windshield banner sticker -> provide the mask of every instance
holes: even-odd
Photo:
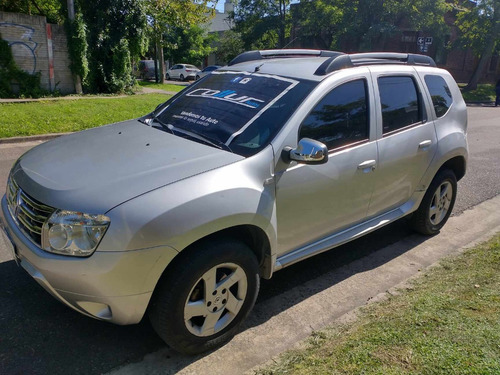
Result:
[[[214,72],[202,80],[186,90],[186,94],[180,96],[158,116],[162,122],[175,128],[187,130],[221,142],[227,145],[281,97],[299,82],[285,78],[261,74],[251,74],[244,72]]]

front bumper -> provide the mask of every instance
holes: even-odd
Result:
[[[80,313],[97,319],[109,321],[121,325],[138,323],[144,315],[156,283],[164,268],[177,253],[174,249],[165,246],[131,251],[101,252],[97,251],[91,256],[87,258],[78,258],[53,254],[43,251],[29,240],[15,223],[8,209],[5,195],[1,201],[0,220],[7,236],[13,245],[13,254],[17,262],[46,290],[57,299]]]

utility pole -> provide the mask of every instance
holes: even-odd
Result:
[[[68,16],[68,17],[71,22],[75,20],[75,15],[74,0],[67,0]],[[74,74],[73,77],[74,78],[75,90],[77,94],[82,94],[83,92],[82,87],[81,78],[78,74]]]

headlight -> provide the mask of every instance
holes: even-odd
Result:
[[[54,253],[66,255],[82,257],[89,256],[94,252],[105,233],[110,223],[110,219],[103,215],[93,215],[70,211],[60,210],[56,210],[43,226],[42,233],[42,246],[44,250]]]

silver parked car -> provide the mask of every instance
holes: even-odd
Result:
[[[253,51],[240,55],[227,66],[190,86],[145,117],[72,134],[40,145],[23,155],[12,168],[0,215],[17,262],[54,297],[83,315],[118,324],[137,324],[147,312],[157,333],[175,350],[195,354],[229,341],[254,305],[261,277],[270,279],[274,272],[339,245],[409,215],[413,228],[426,235],[437,234],[451,213],[457,193],[457,181],[465,175],[467,156],[467,116],[465,103],[453,78],[426,56],[389,53],[355,54],[308,50]]]

